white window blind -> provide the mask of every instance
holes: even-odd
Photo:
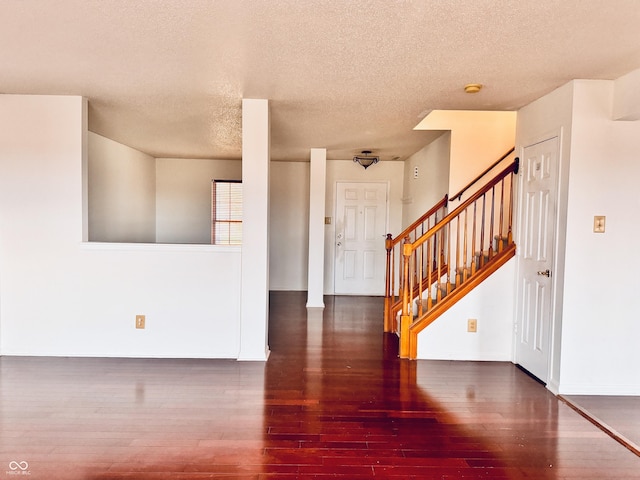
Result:
[[[243,201],[242,192],[242,184],[240,181],[218,180],[212,180],[212,223],[211,240],[212,244],[231,245],[242,244],[242,205]]]

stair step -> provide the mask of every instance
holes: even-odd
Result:
[[[437,298],[438,290],[440,290],[441,299],[447,296],[447,283],[440,283],[436,286],[433,286],[431,293],[432,297],[432,306],[437,303]],[[423,302],[422,303],[423,311],[427,309],[428,298],[422,298],[421,300],[416,298],[413,303],[413,317],[417,316],[419,301]],[[456,283],[451,283],[449,293],[452,293],[456,287]],[[423,292],[426,294],[429,292]]]

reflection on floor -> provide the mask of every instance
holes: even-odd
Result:
[[[383,299],[374,297],[326,297],[324,311],[307,311],[305,292],[279,292],[271,295],[269,326],[270,357],[266,363],[210,359],[50,358],[0,357],[0,478],[25,477],[50,480],[435,480],[585,480],[640,479],[640,458],[611,438],[509,362],[410,361],[398,359],[398,337],[383,333]]]
[[[563,396],[569,404],[599,426],[610,435],[635,453],[640,456],[640,396],[602,396],[580,395]]]

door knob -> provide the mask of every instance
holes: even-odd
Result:
[[[551,276],[551,273],[549,269],[548,269],[544,271],[539,271],[538,270],[537,275],[549,277]]]
[[[337,244],[338,247],[342,246],[342,244],[343,243],[339,242]]]

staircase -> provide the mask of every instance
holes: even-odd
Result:
[[[446,196],[394,239],[389,233],[386,240],[387,262],[385,297],[384,328],[386,332],[396,332],[400,339],[400,358],[416,359],[417,354],[417,335],[425,328],[501,266],[514,256],[516,247],[512,235],[513,201],[513,179],[518,171],[518,158],[510,160],[515,149],[511,149],[459,192],[451,197]],[[498,170],[497,174],[487,175]]]

